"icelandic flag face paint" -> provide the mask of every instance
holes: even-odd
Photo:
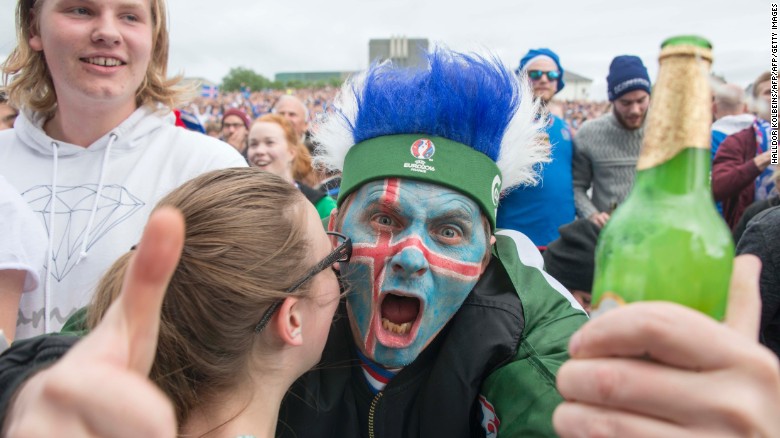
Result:
[[[453,190],[427,183],[392,178],[367,183],[355,193],[345,215],[342,230],[354,241],[351,262],[342,274],[352,290],[347,296],[348,306],[354,338],[367,357],[387,367],[400,367],[410,364],[434,338],[457,311],[478,280],[488,246],[485,221],[477,204],[469,198]]]

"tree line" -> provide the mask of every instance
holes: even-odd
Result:
[[[315,81],[302,81],[298,80],[281,82],[282,81],[272,81],[251,69],[243,67],[236,67],[231,69],[227,75],[223,78],[220,88],[222,92],[243,91],[245,87],[252,91],[257,91],[267,89],[306,88],[316,88],[328,86],[340,87],[343,81],[340,79],[335,79]]]

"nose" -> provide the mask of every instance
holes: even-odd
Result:
[[[115,19],[111,16],[104,14],[96,21],[96,26],[93,32],[92,38],[93,42],[105,44],[111,46],[119,44],[121,40],[121,36]]]
[[[391,260],[391,265],[394,273],[402,275],[406,277],[416,277],[421,276],[429,270],[429,264],[422,250],[416,246],[409,246],[394,255]]]

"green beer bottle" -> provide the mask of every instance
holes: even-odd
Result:
[[[668,39],[662,45],[659,74],[654,89],[634,186],[626,200],[614,213],[602,232],[597,248],[593,290],[596,313],[627,302],[657,300],[673,301],[694,308],[719,320],[723,320],[734,254],[734,245],[728,228],[715,209],[710,187],[710,150],[711,96],[708,74],[712,60],[711,45],[706,39],[693,36],[681,36]]]

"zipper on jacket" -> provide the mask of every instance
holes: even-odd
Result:
[[[370,406],[368,420],[368,430],[369,438],[375,438],[374,429],[374,417],[377,405],[378,405],[379,399],[383,396],[383,392],[378,392],[373,399]]]

